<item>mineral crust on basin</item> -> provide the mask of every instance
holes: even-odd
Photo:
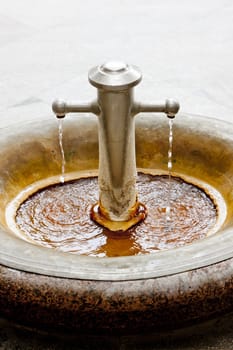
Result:
[[[147,219],[125,232],[112,232],[98,225],[90,219],[91,206],[98,200],[98,186],[96,177],[89,177],[71,181],[64,184],[58,184],[44,188],[32,195],[21,204],[16,213],[16,225],[19,231],[24,239],[31,241],[42,246],[62,251],[84,255],[103,257],[123,256],[152,253],[158,250],[171,249],[191,243],[196,240],[203,238],[217,230],[217,210],[216,205],[206,193],[201,189],[176,177],[170,178],[166,175],[153,175],[140,173],[138,177],[138,191],[141,199],[146,205],[148,212]],[[167,218],[166,210],[168,195],[171,199],[171,217]]]

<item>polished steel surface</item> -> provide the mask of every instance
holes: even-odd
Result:
[[[52,107],[53,110],[56,115],[57,118],[64,118],[67,113],[88,113],[99,114],[99,108],[96,102],[95,101],[91,103],[78,103],[66,102],[62,100],[57,100],[53,102]]]
[[[131,65],[129,65],[123,62],[115,61],[109,61],[99,66],[93,67],[89,72],[89,80],[92,85],[99,89],[106,89],[107,91],[112,90],[117,90],[117,91],[129,89],[137,85],[142,79],[142,75],[138,67]]]
[[[141,80],[142,76],[138,68],[119,61],[110,61],[93,68],[89,72],[89,82],[98,89],[97,101],[90,103],[77,103],[73,104],[58,100],[53,103],[52,107],[54,112],[58,118],[63,118],[67,113],[78,112],[91,112],[97,115],[99,120],[99,209],[102,215],[108,220],[115,222],[130,222],[132,216],[137,217],[136,213],[138,206],[137,201],[136,180],[137,170],[136,172],[135,139],[134,116],[142,112],[163,112],[170,118],[174,118],[179,110],[179,103],[171,99],[167,99],[163,102],[155,103],[139,103],[134,101],[133,92],[133,87],[137,85]],[[117,225],[115,228],[111,227],[111,230],[126,230],[121,226]],[[127,228],[135,224],[134,220]],[[107,224],[108,229],[111,223]],[[131,214],[134,210],[135,214]]]

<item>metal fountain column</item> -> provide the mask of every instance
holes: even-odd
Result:
[[[101,225],[113,231],[125,231],[142,220],[146,217],[146,209],[144,205],[139,202],[137,198],[136,181],[137,172],[136,168],[135,145],[135,137],[134,116],[142,112],[164,112],[170,118],[174,118],[179,109],[179,103],[173,100],[168,99],[161,103],[147,104],[135,102],[133,96],[133,89],[141,80],[142,76],[140,71],[137,67],[128,65],[122,62],[112,61],[93,68],[89,72],[89,80],[91,84],[97,88],[97,100],[90,103],[69,103],[58,100],[53,103],[52,107],[54,112],[58,118],[64,118],[67,113],[78,112],[91,112],[97,115],[99,120],[99,172],[98,176],[99,188],[99,202],[93,206],[91,214],[92,219]]]

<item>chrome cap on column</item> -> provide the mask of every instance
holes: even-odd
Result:
[[[88,76],[90,83],[97,88],[108,90],[118,90],[131,88],[138,84],[142,80],[142,75],[138,67],[130,65],[120,61],[110,61],[98,66],[91,69]]]

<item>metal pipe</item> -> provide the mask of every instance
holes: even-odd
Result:
[[[166,99],[166,100],[162,102],[152,103],[136,103],[135,102],[133,112],[134,110],[135,115],[139,113],[152,112],[150,113],[155,112],[166,113],[168,117],[172,118],[175,117],[175,116],[179,110],[179,104],[176,100],[170,99]]]
[[[93,68],[89,72],[89,82],[98,89],[97,100],[91,103],[69,103],[62,101],[55,101],[52,106],[54,112],[58,118],[63,118],[67,113],[80,112],[90,112],[96,114],[99,120],[99,173],[98,177],[99,187],[99,202],[93,206],[91,217],[98,223],[113,231],[124,231],[144,219],[146,215],[146,209],[144,205],[138,202],[137,196],[136,183],[137,170],[136,169],[134,116],[139,113],[148,112],[161,112],[166,113],[169,118],[173,118],[179,109],[179,103],[169,98],[163,102],[155,103],[140,103],[134,102],[133,95],[133,89],[141,80],[141,73],[137,67],[128,65],[122,62],[112,61]]]
[[[90,103],[86,102],[75,103],[63,101],[64,100],[55,100],[52,105],[53,112],[54,112],[58,119],[59,118],[64,118],[67,113],[93,113],[97,115],[98,115],[100,111],[98,105],[96,101]]]

